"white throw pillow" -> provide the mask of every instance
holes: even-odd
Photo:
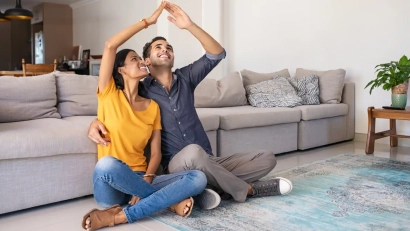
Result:
[[[302,99],[297,95],[295,90],[289,82],[286,77],[281,76],[277,76],[270,80],[265,81],[255,84],[249,85],[245,87],[248,98],[249,103],[253,106],[262,108],[281,107],[293,107],[301,105]]]

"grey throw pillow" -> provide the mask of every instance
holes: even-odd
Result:
[[[251,105],[255,107],[265,108],[278,107],[293,107],[301,105],[302,99],[297,95],[295,90],[289,82],[286,77],[278,76],[270,80],[265,81],[255,84],[246,86],[245,88],[248,96],[248,100]]]
[[[302,105],[316,105],[320,104],[319,95],[319,80],[318,76],[314,75],[308,75],[310,76],[298,77],[292,77],[288,79],[290,83],[295,89],[298,96],[301,97],[302,101]]]

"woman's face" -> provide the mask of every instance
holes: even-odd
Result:
[[[148,71],[145,63],[137,53],[133,51],[130,51],[127,55],[125,60],[124,62],[124,66],[119,68],[120,69],[119,71],[123,76],[125,78],[137,79],[141,79],[147,76],[148,75]]]

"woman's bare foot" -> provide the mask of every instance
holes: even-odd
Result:
[[[192,210],[194,202],[194,201],[191,196],[190,198],[184,200],[179,203],[175,204],[172,206],[168,207],[168,209],[183,217],[185,217],[189,216]]]
[[[126,223],[127,221],[127,219],[125,213],[122,211],[121,211],[115,215],[114,221],[114,225]],[[89,216],[86,221],[86,225],[85,226],[87,231],[89,231],[91,227],[91,219]]]
[[[184,210],[183,211],[184,214],[186,215],[190,210],[192,206],[192,204],[190,200],[185,206]]]

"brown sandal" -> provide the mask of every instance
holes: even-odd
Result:
[[[115,220],[115,215],[122,211],[122,207],[121,206],[117,204],[103,210],[93,209],[85,215],[84,216],[82,222],[82,226],[86,231],[86,221],[88,217],[90,217],[91,223],[90,231],[91,230],[95,230],[108,226],[113,226],[115,225],[114,218]]]
[[[169,210],[176,213],[177,214],[183,217],[188,217],[191,213],[193,208],[194,202],[193,198],[191,197],[187,199],[186,199],[179,203],[175,204],[172,206],[168,207],[168,211]],[[185,209],[188,202],[191,202],[191,206],[190,206],[188,211],[185,215],[184,210]]]

